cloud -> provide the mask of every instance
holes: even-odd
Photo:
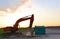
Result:
[[[3,0],[5,1],[1,0],[0,1],[0,10],[6,10],[8,8],[15,9],[18,5],[19,7],[19,4],[24,0]]]

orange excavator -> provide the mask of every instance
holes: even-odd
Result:
[[[28,28],[31,29],[32,27],[32,26],[34,19],[34,15],[33,13],[30,17],[28,16],[18,19],[13,26],[14,27],[9,26],[11,27],[6,27],[2,29],[5,31],[15,32],[18,31],[18,26],[20,22],[30,19],[30,23]]]

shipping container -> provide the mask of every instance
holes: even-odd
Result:
[[[36,35],[41,35],[45,34],[45,27],[43,26],[35,26],[34,30]]]

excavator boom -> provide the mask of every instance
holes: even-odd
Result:
[[[17,29],[20,22],[30,19],[30,23],[28,28],[31,28],[34,20],[34,16],[33,13],[31,17],[28,17],[28,16],[18,19],[14,25],[13,24],[14,29]]]

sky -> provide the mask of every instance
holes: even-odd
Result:
[[[6,10],[8,8],[15,9],[18,5],[19,7],[19,4],[24,0],[0,0],[0,10]]]
[[[40,7],[46,10],[48,11],[46,12],[51,12],[48,14],[52,14],[50,15],[54,14],[54,11],[57,15],[58,14],[60,13],[59,9],[60,11],[60,0],[34,0],[35,5],[37,5],[40,9]]]
[[[16,20],[15,21],[12,21],[12,23],[10,22],[13,19],[13,20],[19,17],[17,17],[18,13],[15,14],[13,14],[13,12],[12,11],[16,10],[17,13],[19,11],[20,13],[19,14],[23,13],[23,14],[26,14],[26,15],[32,14],[33,12],[34,16],[35,16],[35,20],[34,20],[34,27],[36,24],[37,26],[42,26],[42,25],[45,25],[45,26],[60,26],[60,0],[32,0],[28,3],[28,1],[27,1],[27,5],[23,2],[24,0],[0,0],[0,25],[2,27],[2,26],[9,26],[9,25],[13,25],[14,22],[15,22]],[[14,18],[14,15],[16,15],[16,18]],[[9,21],[9,18],[11,18],[10,21]],[[24,3],[21,5],[21,3]],[[25,11],[26,13],[24,13]],[[20,16],[21,17],[22,15]],[[26,2],[26,1],[25,2]],[[19,7],[19,8],[18,7]],[[29,7],[29,8],[28,8]],[[7,12],[6,12],[7,11]],[[25,15],[24,15],[25,16]],[[13,17],[13,18],[12,17]],[[7,20],[8,20],[8,21]],[[8,23],[9,22],[9,23]]]
[[[36,6],[40,8],[40,17],[42,15],[41,19],[39,19],[45,21],[41,23],[43,24],[44,23],[46,25],[60,25],[60,0],[33,0],[33,1]],[[45,17],[46,17],[46,18],[45,19]]]

